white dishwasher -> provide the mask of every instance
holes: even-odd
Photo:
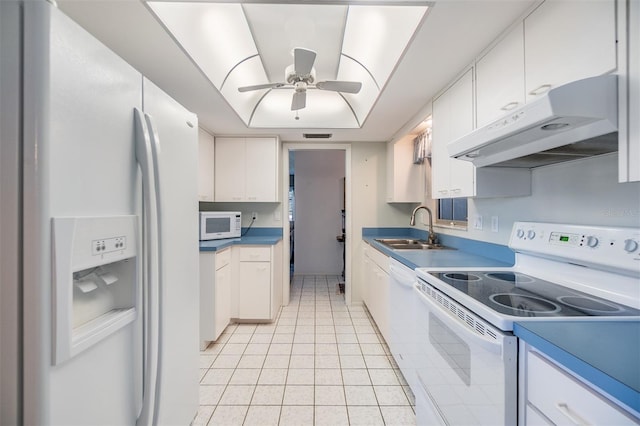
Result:
[[[417,326],[415,322],[417,301],[413,290],[416,283],[416,272],[394,259],[390,259],[389,270],[389,302],[390,330],[388,343],[393,356],[411,389],[415,393],[417,382],[414,363],[417,344]]]

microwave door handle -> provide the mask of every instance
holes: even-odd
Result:
[[[142,243],[143,275],[142,303],[144,330],[144,365],[143,388],[143,403],[136,424],[142,426],[149,426],[155,424],[154,414],[156,409],[156,395],[158,356],[157,350],[159,337],[157,308],[159,268],[157,246],[157,207],[154,166],[148,127],[141,111],[135,107],[134,112],[135,129],[136,133],[135,144],[136,158],[141,170],[142,180],[143,206],[143,239]]]
[[[463,338],[467,341],[471,341],[489,351],[502,354],[502,341],[487,337],[482,336],[453,318],[451,316],[448,312],[429,299],[429,297],[419,290],[417,284],[414,288],[416,295],[422,303],[426,305],[427,309],[437,317],[441,321],[451,328],[458,334],[465,337]]]

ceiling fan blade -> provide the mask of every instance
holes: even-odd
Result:
[[[324,81],[316,83],[316,87],[317,89],[333,91],[349,93],[357,93],[361,90],[362,84],[361,82],[343,81]]]
[[[306,104],[306,91],[302,91],[300,92],[294,92],[292,100],[291,109],[293,111],[299,110],[305,108]]]
[[[302,76],[310,74],[314,64],[316,56],[316,52],[307,49],[301,48],[294,48],[294,69],[295,73]]]
[[[270,88],[277,88],[281,87],[285,85],[284,83],[269,83],[265,84],[262,84],[249,86],[239,87],[238,90],[240,92],[245,92],[249,91],[260,90]]]

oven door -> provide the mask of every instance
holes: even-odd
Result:
[[[416,397],[417,420],[419,425],[434,424],[434,418],[444,425],[514,425],[517,420],[517,338],[509,333],[502,332],[481,319],[421,279],[414,289],[416,297],[419,301],[418,316],[418,348],[416,362],[418,391]]]

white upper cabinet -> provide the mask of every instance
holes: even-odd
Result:
[[[408,136],[394,143],[387,144],[387,197],[386,201],[389,203],[421,203],[424,198],[425,169],[423,164],[414,164],[413,160],[414,148],[413,142],[414,136]]]
[[[573,81],[593,76],[601,75],[616,70],[616,12],[615,0],[571,1],[547,1],[541,5],[524,19],[525,83],[527,102],[545,93],[551,88]]]
[[[246,168],[245,193],[247,201],[278,201],[277,193],[278,169],[278,144],[276,138],[245,138],[246,150]]]
[[[246,166],[245,147],[244,138],[228,138],[216,137],[215,142],[215,201],[222,202],[245,201],[245,184]]]
[[[199,178],[198,183],[198,195],[199,201],[214,201],[214,137],[199,127],[198,136],[198,174]]]
[[[640,115],[640,3],[636,0],[620,0],[618,6],[618,18],[620,71],[619,86],[619,141],[620,145],[619,156],[619,182],[625,182],[640,181],[640,120],[637,119]]]
[[[477,127],[481,127],[489,123],[512,110],[525,104],[524,40],[523,25],[522,21],[484,56],[476,62],[476,87]]]
[[[215,201],[220,202],[278,202],[278,161],[279,145],[277,137],[249,138],[221,137],[215,139]]]
[[[473,130],[473,90],[472,69],[470,69],[445,92],[433,102],[433,110],[432,119],[433,125],[432,148],[432,198],[443,198],[469,197],[474,195],[474,167],[471,162],[450,158],[447,149],[448,143]]]
[[[447,149],[447,144],[473,130],[474,103],[473,92],[473,69],[470,69],[445,92],[433,102],[432,129],[433,133],[432,142],[432,198],[485,197],[525,196],[531,194],[531,174],[529,169],[488,167],[480,168],[475,168],[471,162],[450,158]]]

